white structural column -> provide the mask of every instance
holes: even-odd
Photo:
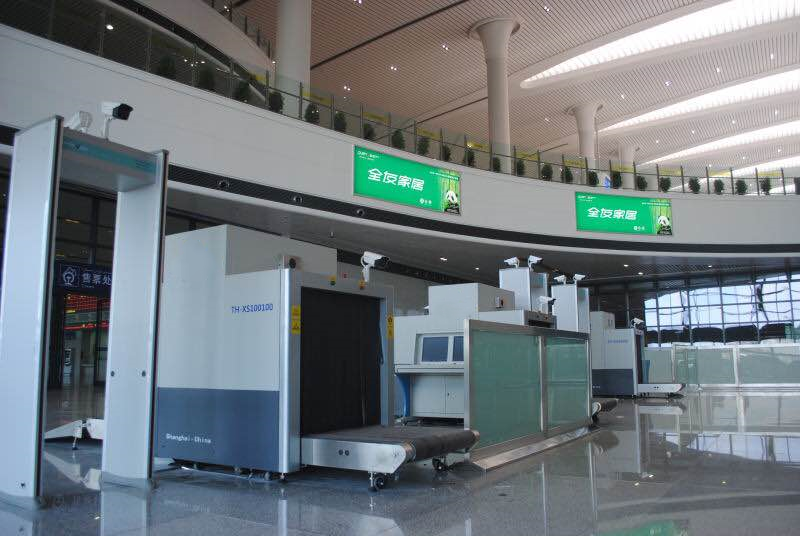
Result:
[[[633,168],[633,164],[637,147],[633,145],[623,145],[618,145],[617,154],[618,158],[623,169],[628,167]],[[634,175],[633,171],[622,171],[623,188],[628,189],[635,189]]]
[[[507,62],[508,58],[508,45],[510,37],[519,29],[520,25],[516,18],[505,16],[500,16],[482,20],[472,26],[469,32],[470,36],[481,39],[484,50],[487,73],[488,107],[489,134],[494,154],[511,155]],[[501,167],[504,172],[509,170],[509,158],[501,158]]]
[[[602,108],[602,104],[595,101],[574,106],[566,112],[574,116],[576,120],[578,133],[579,151],[580,155],[588,159],[590,168],[596,166],[596,137],[595,120],[597,112]]]
[[[296,83],[301,83],[305,87],[310,86],[311,20],[311,0],[280,0],[277,11],[276,56],[278,81],[277,86],[296,95],[297,89]]]

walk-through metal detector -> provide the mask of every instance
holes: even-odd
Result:
[[[0,415],[8,433],[0,443],[0,499],[33,508],[42,498],[41,465],[43,447],[50,305],[59,185],[61,181],[116,193],[117,199],[105,406],[105,437],[102,454],[102,481],[131,485],[149,485],[152,472],[152,419],[158,314],[159,275],[161,271],[166,192],[167,151],[148,153],[62,127],[63,118],[54,117],[21,131],[15,136],[8,203],[0,305]]]

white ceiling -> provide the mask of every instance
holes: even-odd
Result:
[[[422,119],[438,116],[429,123],[485,139],[487,134],[485,70],[481,44],[467,36],[467,30],[475,21],[498,14],[516,15],[522,23],[520,31],[512,37],[509,48],[512,141],[521,147],[577,153],[576,126],[565,110],[577,103],[599,99],[604,105],[597,118],[601,127],[716,89],[800,65],[800,19],[768,25],[682,47],[666,54],[645,55],[637,59],[550,83],[539,89],[523,90],[518,85],[523,78],[591,48],[704,7],[719,4],[721,0],[409,0],[402,2],[390,0],[313,0],[311,65],[330,60],[312,69],[312,85],[339,94],[345,84],[351,87],[351,98],[400,116]],[[800,95],[796,94],[734,105],[716,113],[679,118],[662,125],[599,135],[599,157],[611,157],[619,142],[638,146],[637,162],[653,159],[697,144],[800,117]],[[241,7],[274,42],[277,0],[247,0]],[[766,154],[744,147],[739,155],[755,165]],[[389,71],[389,65],[397,65],[397,72]],[[780,157],[793,156],[785,150]]]

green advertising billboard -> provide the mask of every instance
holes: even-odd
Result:
[[[354,194],[420,208],[460,215],[460,173],[452,170],[437,167],[355,146],[354,151]]]
[[[575,199],[577,230],[582,231],[609,232],[635,234],[658,235],[672,235],[672,216],[671,203],[670,199],[611,195],[576,192]]]

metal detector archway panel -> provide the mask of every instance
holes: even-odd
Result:
[[[126,484],[146,483],[151,475],[152,419],[158,314],[159,279],[161,271],[166,190],[167,152],[147,153],[75,131],[62,129],[62,118],[56,117],[18,133],[15,138],[6,227],[2,296],[0,300],[0,411],[13,432],[0,445],[0,498],[33,506],[42,493],[40,473],[44,412],[44,380],[46,373],[54,240],[59,185],[61,181],[117,193],[117,201],[105,408],[106,434],[103,446],[103,479]]]

